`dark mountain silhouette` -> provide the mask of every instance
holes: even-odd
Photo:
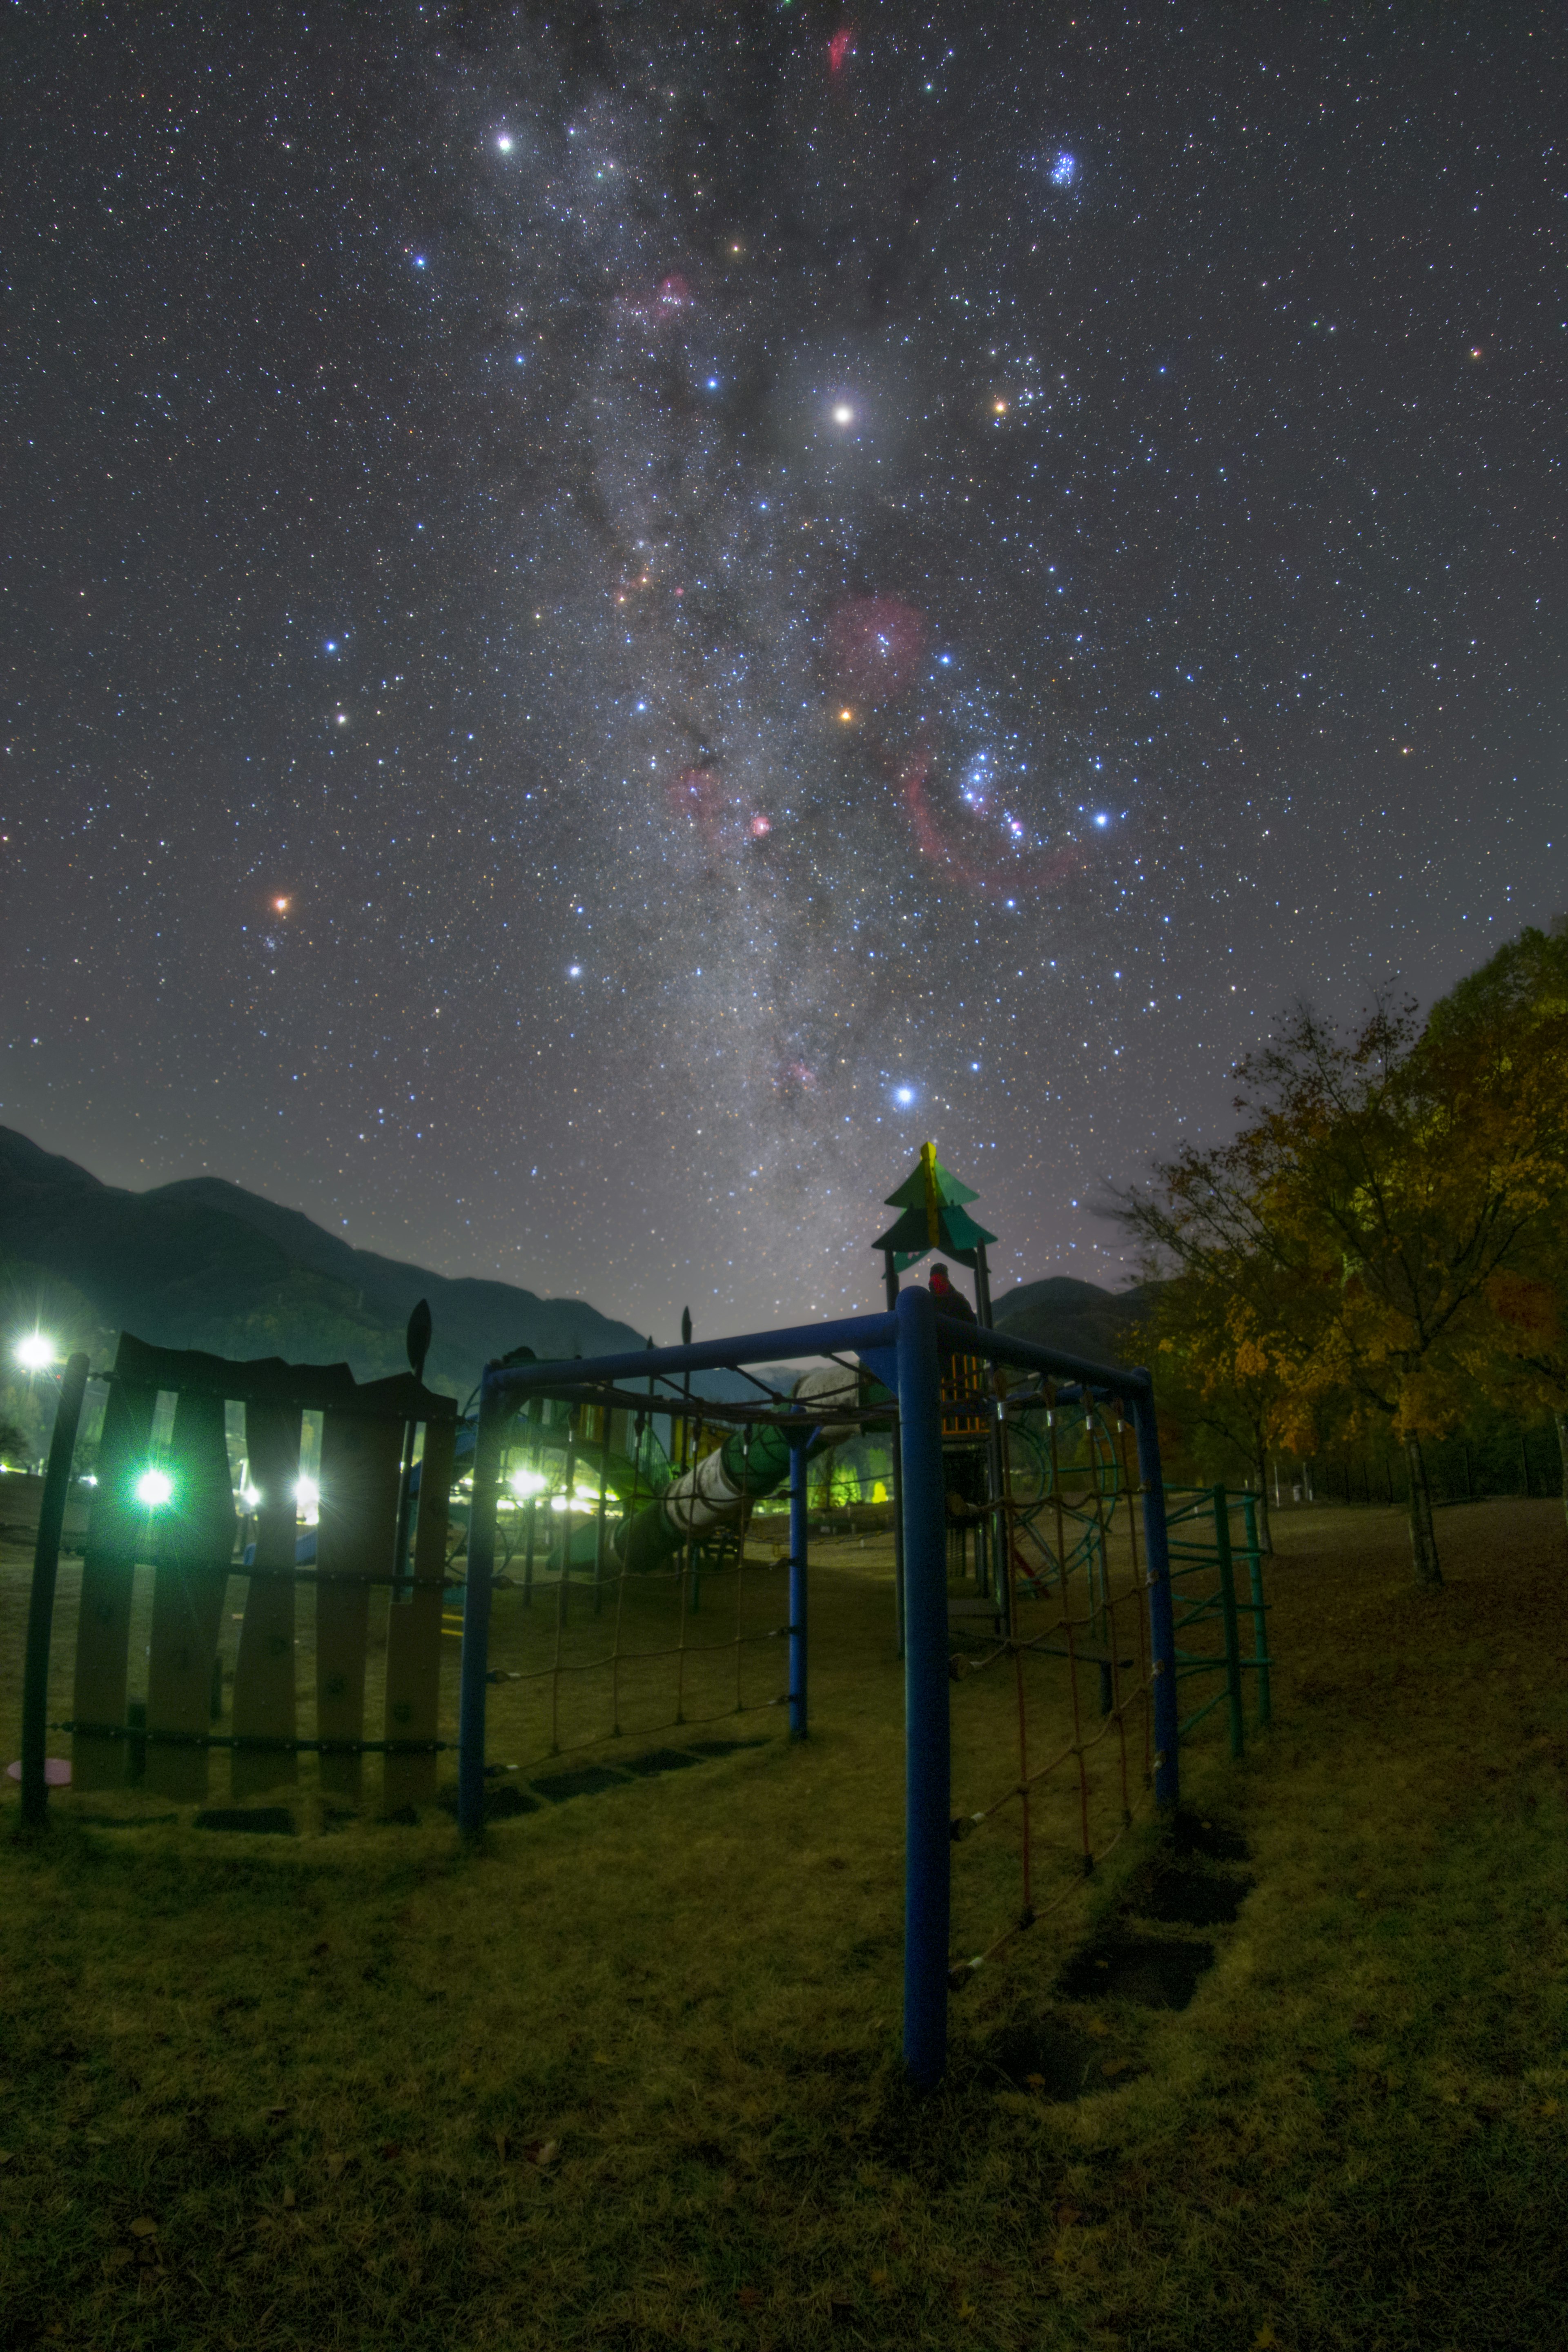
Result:
[[[448,1277],[347,1244],[302,1214],[220,1179],[197,1177],[138,1193],[104,1184],[73,1161],[44,1151],[15,1130],[0,1128],[0,1257],[37,1266],[74,1285],[110,1329],[127,1328],[158,1345],[205,1348],[233,1357],[276,1353],[293,1360],[347,1360],[361,1379],[403,1368],[405,1321],[420,1297],[429,1299],[436,1331],[426,1374],[434,1383],[467,1394],[486,1360],[524,1344],[544,1360],[641,1348],[645,1337],[582,1301],[545,1297],[504,1282]]]
[[[993,1299],[996,1327],[1020,1339],[1058,1347],[1102,1364],[1129,1361],[1129,1334],[1151,1305],[1150,1290],[1142,1286],[1114,1294],[1090,1282],[1067,1276],[1057,1276],[1022,1285]]]

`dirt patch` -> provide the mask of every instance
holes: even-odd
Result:
[[[1058,1980],[1057,1991],[1065,1999],[1075,2000],[1122,2000],[1152,2009],[1184,2010],[1191,2002],[1200,1976],[1214,1963],[1215,1948],[1206,1942],[1146,1937],[1119,1930],[1095,1942],[1071,1959]]]

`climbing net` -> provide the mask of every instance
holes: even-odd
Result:
[[[954,1922],[982,1921],[979,1947],[951,1965],[955,1988],[1037,1920],[1064,1903],[1125,1834],[1153,1779],[1153,1709],[1147,1591],[1137,1514],[1142,1496],[1131,1433],[1115,1407],[1038,1376],[988,1394],[983,1366],[960,1360],[943,1392],[944,1448],[962,1454],[962,1437],[988,1406],[983,1504],[949,1514],[973,1534],[973,1579],[964,1548],[949,1547],[950,1674],[966,1696],[952,1711],[954,1797]],[[996,1749],[1004,1745],[1016,1762],[1005,1785],[998,1785]]]
[[[717,1724],[804,1701],[804,1587],[792,1598],[791,1551],[779,1489],[789,1478],[792,1448],[824,1425],[822,1412],[750,1373],[755,1400],[712,1402],[653,1375],[642,1391],[597,1381],[535,1394],[509,1428],[494,1504],[497,1568],[489,1644],[490,1770],[530,1770],[541,1760]],[[454,1605],[447,1629],[460,1638],[464,1618]],[[673,1768],[668,1749],[655,1769]]]

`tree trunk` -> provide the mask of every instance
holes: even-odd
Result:
[[[1563,1466],[1563,1496],[1565,1517],[1568,1517],[1568,1412],[1558,1412],[1554,1417]]]
[[[1268,1487],[1268,1460],[1266,1444],[1259,1443],[1254,1463],[1258,1473],[1258,1526],[1259,1547],[1264,1555],[1271,1557],[1273,1550]],[[1565,1469],[1565,1497],[1568,1497],[1568,1469]]]
[[[1409,1513],[1414,1570],[1418,1590],[1432,1591],[1441,1588],[1443,1581],[1435,1538],[1430,1491],[1419,1441],[1414,1434],[1404,1440],[1410,1489]]]

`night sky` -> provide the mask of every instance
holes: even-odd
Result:
[[[1385,986],[1427,1000],[1518,928],[1565,906],[1563,491],[1568,45],[1559,7],[881,5],[71,8],[35,0],[6,10],[5,1042],[0,1121],[136,1188],[206,1170],[303,1208],[348,1239],[435,1266],[583,1297],[668,1341],[688,1300],[700,1335],[876,1302],[880,1206],[926,1137],[978,1192],[998,1278],[1127,1271],[1094,1200],[1184,1137],[1221,1131],[1232,1065],[1300,994],[1349,1017]]]

